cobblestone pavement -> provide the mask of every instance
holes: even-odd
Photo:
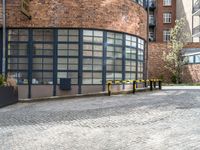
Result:
[[[200,150],[200,90],[164,90],[162,91],[137,93],[136,95],[121,95],[108,97],[86,98],[82,98],[71,100],[50,101],[33,103],[21,103],[0,109],[0,150],[86,150],[159,150]]]

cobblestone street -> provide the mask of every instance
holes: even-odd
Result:
[[[196,89],[192,90],[177,90],[168,90],[149,92],[142,92],[135,95],[119,95],[108,97],[86,98],[82,98],[67,100],[50,101],[30,103],[20,103],[0,109],[0,150],[61,150],[135,150],[178,150],[191,150],[200,149],[200,90]]]

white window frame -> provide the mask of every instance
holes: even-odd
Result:
[[[163,29],[163,41],[166,42],[170,40],[170,30],[169,29],[165,29],[164,31]]]
[[[172,0],[163,0],[163,6],[171,6],[172,4]]]
[[[172,17],[172,14],[170,12],[167,12],[163,13],[163,23],[171,23],[172,18],[171,20]]]

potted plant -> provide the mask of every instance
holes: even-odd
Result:
[[[12,104],[16,103],[18,100],[18,93],[16,81],[10,76],[9,75],[6,77],[5,77],[2,75],[0,75],[0,107],[6,106]]]

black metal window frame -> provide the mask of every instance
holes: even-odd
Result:
[[[72,80],[72,85],[77,85],[78,83],[78,74],[79,68],[78,70],[79,62],[78,64],[79,58],[79,34],[80,34],[78,29],[58,29],[57,32],[57,38],[58,36],[57,43],[57,62],[56,66],[58,67],[57,70],[57,83],[59,86],[59,80],[61,77],[59,78],[58,74],[61,73],[59,74],[64,73],[62,74],[66,73],[65,79],[66,78],[71,78]],[[59,59],[64,59],[68,62],[64,63],[60,63],[59,60]],[[61,69],[59,67],[59,65],[64,65],[65,63],[66,67],[67,68]],[[66,52],[66,56],[58,53],[62,51],[64,51]],[[59,35],[60,36],[64,38],[68,38],[65,40],[63,40],[59,39]],[[67,46],[66,48],[61,49],[60,45]],[[75,52],[76,51],[77,51],[77,55],[73,54],[72,56],[71,51]],[[71,62],[72,58],[73,60],[77,60],[77,63]],[[70,66],[71,65],[76,66],[76,67],[72,69]],[[70,37],[76,38],[74,40],[70,40]],[[77,35],[74,34],[76,33],[71,33],[70,31],[76,32]],[[78,48],[71,48],[71,46],[74,46]],[[63,32],[63,33],[61,32],[62,30]],[[62,76],[63,78],[65,77],[63,76]],[[61,33],[58,32],[60,31]],[[72,74],[74,75],[69,75]]]
[[[107,68],[106,71],[106,79],[109,80],[119,80],[123,78],[123,67],[126,67],[124,66],[123,65],[123,61],[125,61],[124,57],[123,56],[123,52],[124,48],[123,43],[124,40],[123,35],[122,33],[108,32],[107,31],[107,46],[106,63]],[[108,65],[109,67],[108,61],[113,61],[113,64],[109,66],[114,68],[112,69],[114,70],[108,70]],[[108,72],[113,74],[114,75],[113,78],[107,78],[107,76]],[[116,75],[116,74],[120,74],[121,72],[121,78],[117,78]],[[109,36],[108,34],[113,34],[113,37]],[[116,63],[118,63],[121,62],[121,65]],[[110,54],[113,53],[113,54],[111,57]],[[114,50],[109,50],[109,49],[113,49]],[[121,50],[121,53],[118,51]],[[108,53],[110,53],[109,55],[108,57]],[[121,70],[118,70],[119,68]],[[119,36],[121,37],[116,37]],[[116,69],[117,67],[118,69]],[[111,41],[113,42],[110,42]]]
[[[103,64],[103,31],[95,30],[83,30],[83,58],[82,56],[83,62],[83,74],[82,83],[83,85],[87,85],[90,84],[84,81],[90,80],[92,85],[102,85],[103,83],[103,76],[102,78],[103,67],[102,62]],[[98,74],[102,77],[101,78],[99,78],[94,75],[98,75]],[[96,80],[101,80],[100,84],[96,82]],[[87,62],[90,58],[91,62],[91,64]],[[87,76],[87,74],[91,74],[91,78]],[[91,34],[88,34],[87,36],[86,32],[91,32]],[[101,56],[95,55],[99,53],[101,53]],[[96,47],[101,47],[101,50],[100,50]],[[92,67],[90,69],[86,68],[88,67]],[[89,56],[88,54],[90,53],[91,55]],[[89,49],[86,47],[90,47]],[[99,33],[100,35],[96,34]],[[88,38],[89,40],[86,39]]]
[[[143,39],[139,38],[138,37],[137,45],[138,43],[137,49],[138,47],[137,52],[137,58],[138,56],[137,61],[137,79],[143,79],[144,77],[144,73],[145,61],[144,63],[145,57],[145,43]]]
[[[54,69],[53,66],[54,46],[53,48],[54,43],[53,39],[54,35],[53,29],[33,29],[32,54],[32,83],[30,84],[41,85],[39,84],[46,85],[53,85],[53,74],[52,70]],[[38,77],[36,78],[41,79],[35,82],[34,84],[34,80],[37,74]],[[37,60],[41,60],[41,62],[39,61]],[[48,84],[47,82],[48,80]]]
[[[200,54],[195,54],[193,55],[185,56],[183,57],[187,59],[186,65],[189,64],[200,64]],[[193,60],[193,62],[189,62],[189,58],[190,56]],[[197,55],[199,57],[199,61],[197,61]]]
[[[29,47],[29,43],[28,39],[29,31],[25,29],[12,29],[14,30],[9,30],[10,32],[7,31],[7,47],[6,56],[7,54],[6,61],[6,67],[7,73],[9,76],[8,72],[10,73],[14,73],[15,78],[17,78],[18,85],[19,84],[23,84],[27,85],[28,83],[28,66],[29,64],[28,59]],[[23,49],[23,51],[27,51],[23,54],[21,54],[22,50],[20,47],[22,46],[20,45],[26,45],[26,49]],[[19,31],[25,31],[28,33],[26,34],[28,35],[19,33]],[[27,74],[25,78],[23,79],[21,78],[21,74]],[[22,69],[20,67],[22,64],[26,66],[26,67]],[[15,39],[11,39],[11,35],[13,38]],[[17,38],[18,41],[17,42],[15,38]],[[12,68],[11,70],[11,65],[13,65]],[[24,62],[21,60],[25,60],[25,62]],[[15,61],[15,62],[13,61],[14,59]]]
[[[51,81],[52,81],[50,85],[54,86],[54,94],[52,95],[56,95],[56,85],[59,85],[57,76],[58,72],[62,72],[63,71],[58,69],[58,58],[78,58],[78,70],[66,70],[63,72],[78,72],[78,76],[77,77],[78,83],[73,85],[78,85],[79,89],[79,93],[81,93],[81,86],[85,84],[82,83],[83,79],[83,62],[84,58],[88,58],[83,56],[83,45],[85,44],[89,44],[98,45],[102,46],[102,58],[101,58],[102,62],[102,84],[96,84],[98,85],[102,85],[103,89],[104,91],[106,82],[105,81],[109,79],[105,77],[108,71],[106,63],[109,58],[107,55],[108,51],[108,47],[111,46],[115,49],[116,47],[121,49],[121,51],[120,58],[116,58],[114,56],[114,61],[118,60],[119,59],[121,62],[121,67],[120,65],[122,75],[121,79],[125,79],[126,73],[125,67],[126,63],[126,43],[125,45],[126,39],[126,35],[134,36],[136,39],[136,49],[136,59],[130,59],[135,62],[136,62],[136,78],[137,80],[138,72],[138,62],[144,63],[144,59],[142,60],[138,60],[138,52],[140,49],[138,42],[139,39],[143,41],[143,48],[145,44],[145,40],[135,35],[132,35],[120,32],[106,30],[90,29],[84,29],[56,28],[39,28],[39,29],[44,30],[51,30],[53,35],[52,40],[53,41],[34,41],[33,32],[38,29],[26,28],[21,30],[28,30],[28,41],[24,42],[25,41],[12,41],[12,43],[27,43],[28,45],[27,56],[25,56],[28,60],[28,69],[26,70],[28,77],[29,93],[31,90],[31,86],[34,85],[32,82],[33,80],[33,73],[38,71],[51,72],[52,74]],[[76,56],[58,56],[58,44],[62,44],[60,43],[74,44],[78,44],[79,48],[78,51],[78,57]],[[62,30],[60,29],[67,30],[78,30],[79,37],[78,41],[74,42],[68,41],[62,42],[58,41],[58,30]],[[103,32],[103,39],[102,43],[84,42],[83,37],[84,39],[83,32],[85,30],[99,31]],[[34,70],[33,65],[33,59],[35,58],[40,58],[44,59],[48,58],[52,59],[52,63],[51,63],[53,67],[52,70],[48,69],[39,69]],[[51,55],[48,55],[34,56],[34,50],[33,52],[34,46],[33,48],[34,44],[51,44],[53,48],[52,52],[51,50]],[[120,44],[114,43],[109,43],[108,38],[108,33],[119,34],[123,37],[120,39],[115,39],[117,40],[121,40]],[[6,69],[7,73],[11,71],[20,71],[18,70],[9,70],[8,67],[8,58],[11,56],[8,56],[8,46],[10,42],[8,40],[8,31],[13,29],[12,28],[7,30],[7,44],[6,65]],[[36,85],[45,85],[47,84],[34,84]],[[110,80],[116,80],[115,76],[113,76],[115,77]],[[143,55],[145,54],[145,49],[143,49],[144,54]],[[92,68],[91,72],[92,71],[96,72]],[[114,69],[113,73],[114,72],[118,72]],[[22,58],[19,56],[17,56],[17,58]],[[29,97],[31,97],[31,94],[29,94]],[[93,58],[95,59],[95,55]],[[99,59],[100,57],[96,57]],[[116,68],[116,66],[113,67]],[[143,72],[144,74],[144,69]]]
[[[125,54],[126,52],[125,59],[125,75],[127,80],[130,79],[136,79],[137,77],[136,73],[137,69],[136,68],[137,64],[136,60],[137,62],[137,37],[129,35],[124,35],[126,36],[125,39],[125,52],[126,50]],[[134,75],[134,78],[127,78],[127,74],[130,76],[128,77],[133,77]],[[129,53],[130,56],[128,58],[128,55],[127,51],[130,50]],[[132,70],[133,64],[135,67],[134,71]],[[126,63],[129,62],[130,64],[130,65]],[[126,68],[130,67],[130,69],[128,69]]]

